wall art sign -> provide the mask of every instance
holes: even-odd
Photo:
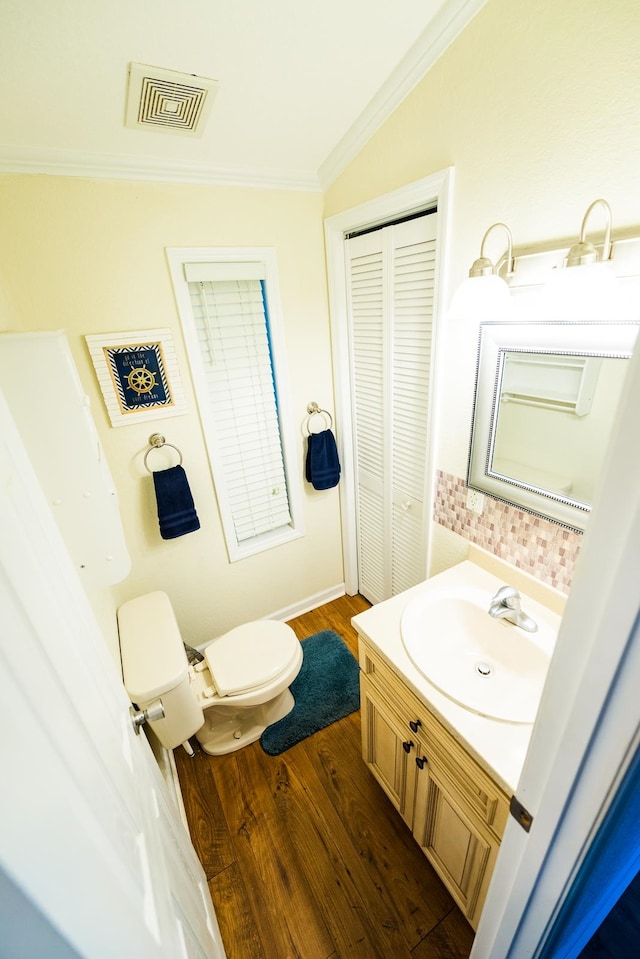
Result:
[[[186,408],[171,331],[167,328],[123,333],[89,335],[85,336],[112,425],[121,426],[131,422],[186,413]]]

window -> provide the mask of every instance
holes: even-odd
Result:
[[[283,353],[275,258],[272,249],[175,249],[168,254],[204,433],[230,561],[235,561],[302,535],[299,501],[299,483],[293,482],[291,466],[295,461],[292,430],[288,426],[286,394],[282,364]]]

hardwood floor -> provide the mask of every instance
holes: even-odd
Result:
[[[192,840],[207,876],[228,959],[468,959],[474,933],[418,847],[408,829],[362,761],[359,713],[355,713],[306,739],[277,758],[266,755],[258,742],[226,756],[211,757],[198,750],[193,760],[180,748],[175,753]],[[324,628],[338,631],[357,657],[357,639],[349,619],[370,605],[362,597],[343,597],[290,622],[300,640]]]

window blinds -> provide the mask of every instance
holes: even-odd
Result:
[[[269,338],[268,314],[263,280],[251,268],[255,264],[184,264],[211,412],[210,427],[213,431],[212,444],[219,455],[215,478],[219,498],[230,512],[237,542],[241,543],[289,525],[291,520]],[[196,266],[200,272],[194,273],[191,266]]]

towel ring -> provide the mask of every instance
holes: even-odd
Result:
[[[175,446],[173,444],[167,443],[165,437],[158,433],[156,433],[151,435],[149,439],[150,447],[145,454],[144,459],[144,466],[151,475],[154,471],[149,468],[147,460],[150,454],[155,449],[159,449],[165,446],[172,448],[178,453],[179,459],[179,465],[182,465],[183,459],[181,451]]]
[[[311,421],[314,416],[319,415],[325,417],[325,420],[328,420],[328,424],[326,428],[332,428],[333,422],[331,415],[328,411],[321,409],[316,402],[310,402],[307,406],[307,413],[309,414],[306,421],[306,430],[309,435],[312,431],[310,427]]]

